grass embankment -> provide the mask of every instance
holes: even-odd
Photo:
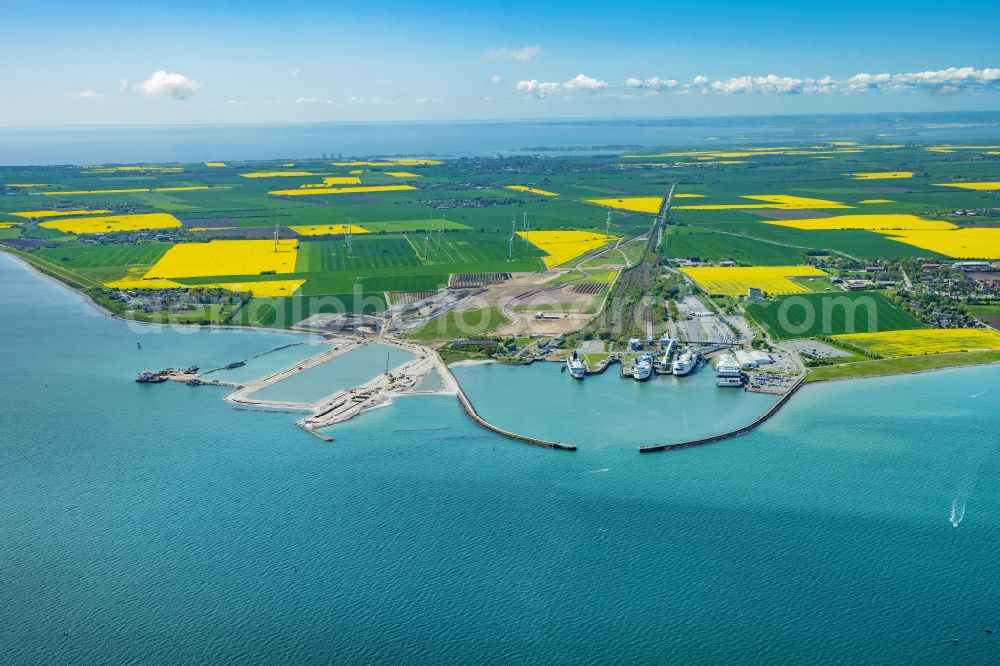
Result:
[[[449,312],[428,322],[420,328],[408,334],[408,338],[416,340],[442,340],[466,338],[483,334],[511,322],[500,309],[495,307],[488,308],[470,309]]]
[[[50,260],[23,251],[8,247],[3,247],[0,251],[7,252],[22,259],[31,264],[44,273],[60,280],[74,287],[84,290],[101,286],[100,284],[90,279],[68,270]]]
[[[977,365],[1000,362],[1000,351],[987,351],[985,352],[961,352],[853,362],[841,365],[832,365],[811,369],[805,381],[812,382],[902,374],[955,367]]]

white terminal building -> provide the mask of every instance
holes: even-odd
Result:
[[[742,350],[735,351],[735,359],[742,369],[755,369],[760,366],[770,364],[772,360],[769,354],[763,351],[757,350],[750,351]]]

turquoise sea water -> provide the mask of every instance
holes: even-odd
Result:
[[[275,349],[248,359],[233,359],[237,360],[245,360],[245,365],[231,369],[216,369],[208,374],[210,379],[222,380],[234,382],[246,382],[280,371],[306,359],[329,350],[331,346],[323,343],[315,342],[295,343],[287,347]],[[211,370],[210,368],[202,368],[202,373]]]
[[[415,358],[411,352],[391,346],[374,343],[367,343],[356,349],[350,350],[330,360],[266,387],[252,394],[251,398],[265,400],[315,403],[339,391],[364,384],[388,369],[395,368]]]
[[[590,448],[623,447],[635,448],[646,444],[688,441],[736,429],[753,421],[777,400],[775,396],[716,387],[714,371],[704,364],[685,377],[656,376],[644,382],[620,378],[617,366],[613,366],[604,373],[576,381],[562,371],[563,364],[537,362],[525,368],[494,363],[459,366],[453,372],[481,416],[502,428],[552,441],[567,441]]]
[[[144,333],[94,312],[77,297],[0,254],[0,508],[0,661],[13,664],[280,663],[809,663],[988,664],[1000,661],[1000,637],[982,628],[1000,628],[998,406],[1000,371],[986,368],[807,387],[773,419],[751,435],[696,449],[641,456],[630,446],[583,447],[575,453],[545,450],[500,439],[470,422],[451,396],[408,397],[335,428],[336,441],[326,444],[292,427],[295,415],[238,411],[221,401],[222,390],[172,384],[140,386],[131,381],[137,369],[193,362],[210,367],[300,338],[291,334],[193,331]],[[519,397],[489,401],[497,416],[515,424],[524,408]],[[528,373],[520,380],[527,394],[542,378]]]

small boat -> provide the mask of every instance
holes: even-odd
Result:
[[[574,350],[566,360],[566,368],[574,379],[583,379],[587,369],[586,361]]]
[[[651,376],[653,368],[653,357],[649,354],[644,354],[637,359],[634,359],[632,363],[632,378],[638,381],[645,381]]]

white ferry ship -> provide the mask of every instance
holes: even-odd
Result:
[[[578,354],[575,350],[567,358],[566,363],[569,373],[574,379],[583,379],[587,369],[586,363]]]
[[[634,359],[632,363],[632,375],[635,380],[640,381],[645,381],[651,376],[653,369],[653,357],[649,354],[644,354],[637,359]]]
[[[698,362],[698,357],[696,353],[689,351],[684,351],[674,362],[672,368],[672,374],[676,376],[683,376],[689,374],[696,366]]]
[[[718,358],[716,364],[717,386],[722,387],[741,387],[743,384],[743,378],[741,366],[731,354],[721,354]]]

